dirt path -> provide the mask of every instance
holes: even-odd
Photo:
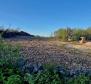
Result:
[[[77,49],[85,53],[91,53],[91,42],[86,42],[88,43],[80,44],[75,44],[69,43],[65,44],[65,47],[68,48],[72,48]]]

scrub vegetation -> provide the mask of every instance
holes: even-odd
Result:
[[[10,38],[10,37],[11,36],[7,37],[8,39],[2,37],[2,33],[1,32],[0,46],[0,84],[91,84],[91,68],[90,70],[91,65],[90,58],[90,54],[84,52],[77,49],[77,50],[73,48],[69,49],[68,44],[70,43],[63,43],[65,42],[55,40],[54,38],[50,40],[50,39],[46,40],[41,38],[42,39],[31,39],[31,38],[27,40],[23,39],[22,41],[21,39],[15,40]],[[85,38],[90,41],[91,29],[86,29],[82,30],[78,29],[61,29],[55,32],[55,37],[56,37],[62,40],[66,40],[65,41],[69,38],[70,38],[77,41],[80,39],[81,36],[87,37]],[[10,31],[7,35],[9,34],[10,35]]]

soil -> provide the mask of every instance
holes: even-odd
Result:
[[[32,40],[21,40],[23,41],[19,40],[19,41],[8,40],[8,42],[15,45],[16,44],[20,45],[21,46],[20,53],[22,57],[27,58],[29,62],[33,63],[37,62],[43,64],[47,64],[51,63],[55,64],[62,65],[70,69],[71,68],[82,68],[80,67],[87,68],[91,68],[91,54],[88,53],[78,49],[81,49],[79,48],[75,48],[73,47],[78,45],[72,45],[74,44],[64,42],[47,40],[38,40],[34,39]],[[83,46],[81,45],[80,45],[81,47]]]

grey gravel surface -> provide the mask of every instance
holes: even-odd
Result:
[[[77,69],[79,70],[80,69],[87,69],[91,68],[91,55],[89,54],[75,49],[67,48],[59,41],[51,41],[45,40],[47,41],[43,40],[33,40],[27,41],[28,40],[24,41],[9,41],[13,44],[17,44],[22,46],[20,51],[21,55],[22,56],[28,59],[29,62],[32,63],[39,62],[37,63],[45,64],[49,63],[56,64],[67,67],[69,69],[73,69],[73,71]]]

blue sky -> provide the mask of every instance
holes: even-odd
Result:
[[[87,27],[91,26],[91,0],[0,0],[0,25],[4,25],[4,26],[8,27],[9,25],[14,28],[18,27],[21,29],[19,30],[23,30],[32,34],[46,36],[48,36],[53,32],[61,27]]]

